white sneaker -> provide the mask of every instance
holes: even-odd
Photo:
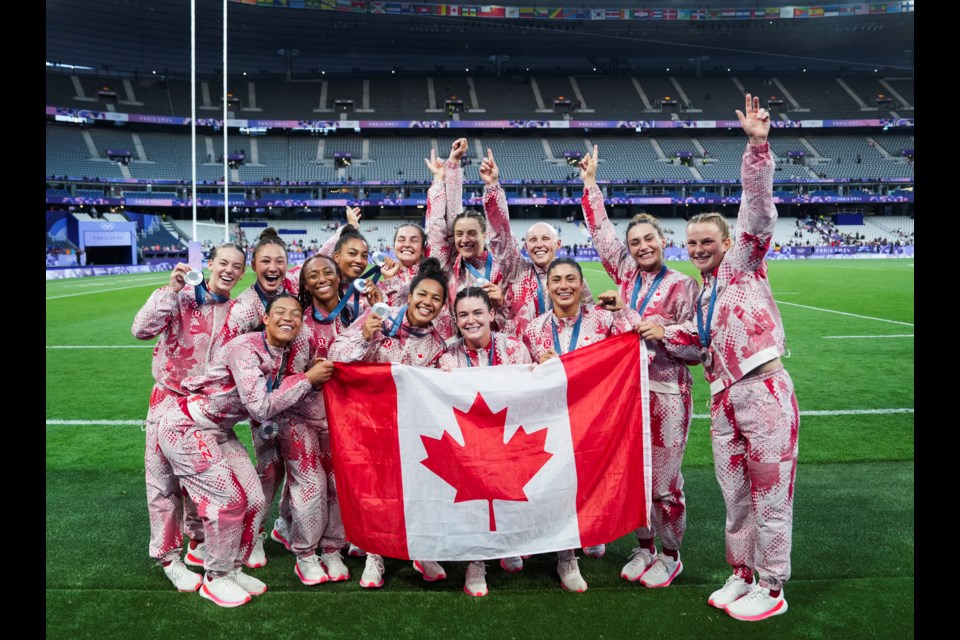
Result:
[[[321,584],[328,581],[329,577],[321,565],[319,559],[316,554],[303,558],[298,558],[295,565],[295,573],[304,585],[311,586]]]
[[[486,570],[486,566],[485,562],[479,561],[473,561],[468,566],[466,572],[465,583],[463,588],[464,592],[471,596],[480,597],[488,595],[488,590],[485,578]]]
[[[751,591],[754,583],[747,583],[743,578],[736,574],[732,574],[726,581],[723,587],[713,592],[708,599],[708,604],[719,609],[725,609],[727,605],[731,604]]]
[[[633,582],[639,580],[644,573],[652,566],[656,559],[655,554],[643,547],[637,547],[632,550],[631,558],[621,571],[621,577],[626,580]]]
[[[267,591],[267,585],[262,581],[252,576],[243,573],[239,566],[226,576],[238,585],[242,589],[251,595],[261,595]]]
[[[289,528],[289,523],[282,518],[277,518],[270,535],[271,539],[280,544],[281,544],[289,551],[291,550]]]
[[[726,606],[725,610],[733,618],[743,621],[757,621],[785,613],[789,609],[782,588],[777,597],[771,597],[769,589],[756,584],[749,593]]]
[[[683,565],[679,557],[675,560],[664,553],[660,553],[656,560],[640,578],[640,583],[649,588],[660,588],[669,586],[672,582],[683,570]]]
[[[360,580],[360,586],[366,588],[378,588],[384,585],[383,579],[384,567],[382,556],[375,554],[367,554],[365,567]]]
[[[207,554],[205,542],[200,542],[196,547],[192,549],[188,546],[188,550],[184,559],[184,563],[191,566],[197,566],[202,567]]]
[[[189,570],[183,562],[178,558],[163,568],[164,572],[168,578],[180,592],[193,592],[198,590],[203,582],[203,577]]]
[[[252,599],[250,594],[227,576],[211,580],[207,577],[204,578],[203,583],[199,591],[200,597],[210,600],[219,606],[228,608],[237,607],[247,603]]]
[[[503,570],[509,572],[520,572],[523,568],[523,558],[519,556],[516,557],[500,558],[500,565]]]
[[[585,555],[590,557],[597,558],[602,557],[605,553],[605,544],[583,547],[583,551]]]
[[[557,567],[563,589],[574,592],[585,592],[588,587],[586,582],[582,577],[579,570],[577,558],[575,556],[569,559],[559,561]]]
[[[434,561],[418,561],[413,562],[414,569],[423,575],[424,580],[432,582],[433,581],[442,580],[446,578],[446,573],[442,566],[438,563]]]
[[[352,543],[349,543],[348,555],[352,557],[364,557],[368,554],[364,550],[357,546]]]
[[[329,580],[335,582],[349,580],[350,574],[348,567],[344,563],[341,557],[339,550],[334,550],[333,552],[327,553],[321,553],[320,557],[323,566],[329,576]]]
[[[253,548],[244,565],[250,568],[259,568],[265,566],[267,559],[265,555],[264,547],[263,543],[266,537],[266,532],[261,532],[256,535]]]

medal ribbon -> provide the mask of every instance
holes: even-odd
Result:
[[[492,271],[493,260],[492,253],[488,251],[485,263],[485,271],[484,275],[481,275],[480,271],[471,264],[465,259],[461,260],[467,269],[476,279],[483,278],[489,282]]]
[[[636,308],[641,318],[645,309],[655,292],[667,273],[667,266],[664,264],[649,289],[642,301],[639,308],[637,308],[637,299],[641,286],[642,270],[638,273],[631,299],[631,308]]]
[[[488,366],[495,366],[495,364],[499,364],[499,362],[495,362],[495,352],[496,334],[495,332],[491,334],[491,338],[488,356]],[[468,367],[473,367],[469,354],[465,345],[463,347]],[[478,357],[478,367],[479,365],[479,355]]]
[[[579,332],[582,320],[582,310],[575,324],[567,352],[569,353],[577,348],[577,344]],[[554,340],[554,346],[559,356],[560,355],[564,355],[560,345],[560,339],[555,320],[555,315],[551,319],[552,329]]]
[[[221,303],[230,300],[229,296],[224,296],[210,291],[207,285],[206,281],[200,283],[201,284],[194,288],[195,292],[195,297],[197,305],[200,306],[209,302],[214,302]]]
[[[325,316],[323,311],[317,307],[315,303],[312,306],[312,314],[314,319],[321,324],[332,324],[341,313],[349,299],[348,297],[341,297],[337,307]]]
[[[282,379],[287,355],[286,347],[281,357],[280,364],[276,373],[271,375],[267,378],[267,388],[268,392],[272,392],[279,384]],[[270,354],[270,348],[265,336],[265,331],[261,331],[264,346],[268,355]]]
[[[704,320],[701,314],[702,302],[702,298],[707,288],[702,289],[697,301],[697,315],[698,337],[700,343],[704,348],[709,348],[710,344],[710,333],[713,313],[717,295],[717,285],[718,281],[715,276],[711,296],[708,308],[704,328]]]

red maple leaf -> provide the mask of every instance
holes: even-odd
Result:
[[[422,464],[457,490],[454,503],[476,500],[488,500],[491,531],[497,531],[493,508],[493,500],[528,501],[523,488],[554,454],[544,451],[547,429],[530,434],[520,426],[509,442],[504,444],[506,408],[496,414],[492,413],[479,392],[469,413],[453,408],[465,442],[462,447],[446,430],[441,439],[421,436],[427,455]]]

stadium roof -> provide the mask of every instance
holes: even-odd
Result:
[[[367,9],[362,13],[264,6],[228,2],[228,68],[230,73],[257,72],[304,74],[343,71],[436,70],[455,71],[482,66],[484,71],[530,67],[532,71],[612,69],[651,71],[683,68],[691,72],[698,62],[704,71],[732,67],[740,71],[760,69],[881,70],[913,73],[914,12],[781,20],[615,20],[516,19],[426,15],[370,15],[371,3],[358,3]],[[190,17],[188,0],[46,0],[46,61],[120,71],[188,73],[190,68]],[[197,0],[197,73],[206,76],[222,68],[222,0]],[[738,0],[652,0],[643,7],[714,8],[800,6],[793,2]],[[626,1],[554,0],[541,2],[502,0],[504,6],[578,8],[638,8],[639,3]]]

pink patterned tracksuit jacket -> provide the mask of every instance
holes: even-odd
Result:
[[[158,425],[164,412],[177,411],[177,399],[187,394],[182,385],[183,378],[201,374],[206,370],[211,352],[211,343],[224,325],[231,302],[210,295],[205,284],[197,288],[187,285],[178,293],[166,286],[155,291],[136,315],[131,332],[139,340],[157,339],[153,354],[152,368],[155,384],[152,391],[145,425],[146,437],[144,461],[147,500],[150,529],[149,553],[160,565],[179,558],[182,548],[182,536],[185,531],[192,539],[203,540],[203,530],[195,505],[183,492],[181,486],[157,441]]]
[[[167,412],[161,419],[158,436],[161,449],[170,462],[174,471],[196,504],[202,518],[208,552],[204,565],[211,580],[220,577],[239,567],[250,555],[265,509],[265,502],[259,479],[246,451],[234,432],[234,425],[244,420],[263,422],[288,409],[307,395],[312,387],[305,374],[287,374],[277,383],[289,348],[269,347],[263,332],[250,332],[238,336],[213,356],[206,374],[185,380],[183,386],[193,394],[178,401],[180,411]]]
[[[527,327],[525,343],[534,345],[530,352],[534,361],[538,362],[541,355],[552,349],[560,356],[574,349],[590,345],[609,337],[633,331],[635,326],[640,320],[639,315],[627,306],[613,313],[595,305],[581,304],[579,312],[573,317],[560,318],[552,311],[540,315]],[[553,327],[556,327],[559,344],[555,344]],[[571,344],[575,332],[577,339],[575,346]],[[575,330],[579,321],[579,331]]]
[[[692,377],[681,355],[671,351],[671,344],[665,341],[649,340],[647,344],[651,425],[652,465],[652,527],[637,529],[636,534],[639,539],[647,539],[659,534],[663,547],[673,550],[679,549],[686,527],[685,501],[681,466],[692,418]],[[639,267],[607,217],[600,188],[595,185],[584,189],[582,204],[584,215],[596,248],[606,271],[618,286],[621,297],[647,320],[668,328],[693,320],[698,286],[693,278],[663,266],[661,271],[645,272]]]
[[[506,197],[500,183],[484,187],[483,200],[487,223],[486,236],[488,249],[468,261],[470,265],[483,277],[500,287],[504,293],[504,303],[494,307],[495,329],[513,332],[507,295],[509,285],[515,277],[523,261],[516,249],[516,244],[510,229]],[[435,322],[445,340],[454,338],[455,326],[452,315],[453,304],[457,293],[463,288],[475,285],[477,278],[456,251],[453,244],[453,217],[448,206],[446,219],[441,218],[438,211],[428,212],[427,229],[432,257],[437,257],[444,268],[450,271],[448,286],[448,305]]]
[[[526,364],[532,362],[529,352],[523,343],[516,337],[499,332],[493,332],[491,336],[491,342],[488,348],[472,349],[466,346],[462,338],[457,339],[453,344],[449,345],[441,355],[439,361],[439,366],[451,369],[459,368],[495,366],[503,364]]]
[[[761,585],[777,591],[789,579],[792,536],[793,496],[798,449],[799,412],[791,378],[784,368],[759,373],[758,367],[784,354],[785,337],[781,317],[773,297],[764,260],[778,218],[772,195],[774,164],[767,143],[747,146],[743,155],[741,176],[743,193],[732,245],[714,273],[704,274],[701,297],[697,310],[699,321],[687,324],[671,338],[676,346],[692,349],[704,362],[704,371],[711,390],[712,439],[716,474],[726,503],[726,559],[744,579],[756,569]],[[703,336],[698,333],[697,326],[704,326]]]
[[[238,336],[256,329],[262,325],[267,306],[274,297],[261,290],[256,283],[235,298],[231,306],[224,328],[216,338],[213,347],[216,351]],[[280,449],[279,439],[264,440],[259,434],[258,424],[251,424],[251,431],[257,470],[267,505],[272,505],[276,492],[283,482],[285,470]],[[299,290],[299,265],[288,269],[285,275],[281,291],[296,296]],[[288,498],[285,491],[280,507],[281,515],[288,520],[289,514]],[[299,333],[292,344],[298,344],[305,339]]]
[[[321,390],[311,390],[304,399],[278,416],[281,451],[286,465],[291,515],[290,536],[291,549],[300,558],[310,557],[316,553],[317,548],[339,550],[346,542],[336,489],[326,413]],[[305,309],[301,334],[305,339],[292,346],[287,371],[292,373],[305,371],[316,358],[327,358],[329,349],[338,335],[347,326],[342,315],[330,317],[312,305]]]
[[[365,312],[338,336],[329,350],[329,359],[339,362],[393,362],[414,366],[434,366],[445,346],[445,342],[433,324],[425,328],[413,327],[407,323],[402,307],[391,307],[388,317],[402,323],[395,334],[391,336],[382,331],[377,332],[370,341],[363,340],[362,327],[371,310]],[[385,323],[385,329],[389,330]]]

